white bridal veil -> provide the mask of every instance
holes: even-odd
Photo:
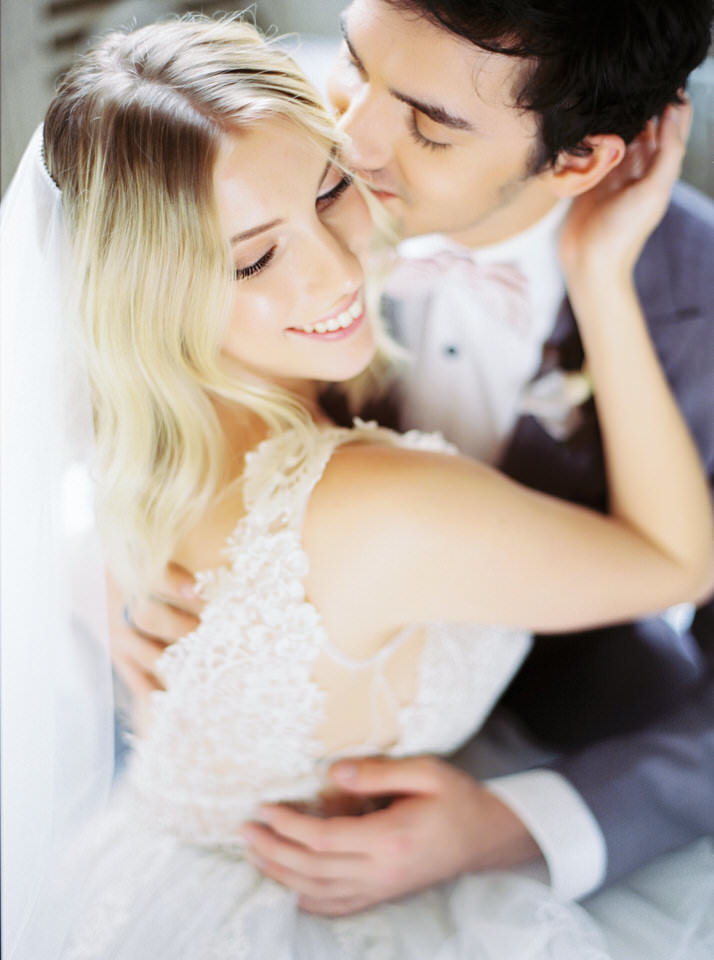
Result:
[[[6,960],[53,960],[58,954],[80,897],[63,880],[61,864],[75,832],[106,799],[113,770],[113,714],[105,612],[103,565],[93,526],[88,462],[91,451],[91,422],[88,391],[71,340],[66,303],[67,245],[59,191],[43,165],[41,127],[30,142],[0,208],[2,395],[1,425],[2,509],[2,664],[2,952]]]

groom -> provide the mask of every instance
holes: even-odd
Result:
[[[440,429],[466,451],[493,462],[525,484],[602,510],[606,489],[596,416],[581,369],[584,358],[557,261],[557,237],[569,200],[593,187],[621,162],[626,144],[668,103],[706,53],[712,18],[712,0],[585,0],[571,7],[548,0],[353,0],[342,17],[344,43],[329,91],[351,142],[352,160],[410,239],[401,251],[413,277],[436,272],[437,281],[414,290],[408,274],[392,304],[394,331],[413,349],[416,359],[395,401],[398,426]],[[267,811],[269,824],[250,828],[253,857],[266,873],[296,890],[305,909],[324,914],[348,913],[468,871],[544,861],[556,892],[565,897],[582,897],[655,857],[714,829],[714,604],[709,599],[698,609],[688,630],[661,618],[564,637],[540,637],[505,701],[533,737],[561,752],[558,762],[481,783],[476,776],[437,758],[361,760],[336,765],[332,777],[343,790],[391,800],[389,806],[359,818],[314,819],[280,807]],[[714,475],[714,305],[711,272],[714,261],[714,204],[682,185],[639,262],[636,279],[655,345],[710,473]],[[179,636],[193,623],[186,614],[173,623],[168,607],[131,612],[144,634]],[[135,634],[117,656],[130,665]]]

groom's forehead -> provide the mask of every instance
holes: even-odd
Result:
[[[342,35],[353,59],[368,75],[375,69],[383,73],[401,99],[441,103],[445,113],[460,118],[479,104],[487,103],[491,106],[513,106],[525,63],[521,58],[490,52],[427,18],[419,5],[400,0],[396,4],[386,0],[353,0],[342,13],[340,24]]]

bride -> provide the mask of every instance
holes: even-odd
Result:
[[[576,204],[563,236],[562,257],[595,389],[607,456],[611,513],[606,517],[523,488],[485,466],[461,457],[439,437],[412,432],[403,436],[357,421],[351,430],[334,427],[319,406],[325,381],[342,382],[348,399],[376,387],[384,359],[363,278],[373,229],[364,194],[345,168],[330,117],[291,61],[239,22],[191,18],[106,36],[65,77],[45,119],[42,143],[31,143],[8,201],[30,231],[61,204],[72,241],[72,312],[90,386],[96,450],[93,467],[104,556],[125,593],[145,596],[170,561],[193,571],[206,604],[199,627],[164,652],[159,669],[165,688],[145,700],[127,771],[107,804],[52,861],[57,876],[45,891],[57,929],[72,926],[41,954],[34,906],[25,906],[12,957],[366,960],[606,958],[598,929],[580,908],[558,904],[543,885],[515,874],[472,875],[349,918],[329,919],[300,912],[293,894],[266,878],[246,859],[242,827],[272,801],[289,801],[325,815],[340,799],[322,794],[326,767],[340,756],[381,753],[394,756],[452,752],[477,729],[528,650],[530,631],[572,630],[633,617],[701,595],[712,579],[712,514],[698,458],[648,340],[632,283],[632,265],[663,211],[681,160],[689,109],[669,108],[641,179],[610,178],[592,202]],[[39,353],[53,337],[36,314],[29,331],[13,317],[14,340]],[[93,731],[77,725],[58,760],[72,775]],[[17,206],[24,176],[39,197],[37,210]],[[45,251],[45,268],[34,276],[39,288],[62,263]],[[38,661],[42,654],[11,635],[6,643]],[[641,434],[654,428],[660,443],[638,443]],[[77,687],[97,694],[84,672]]]

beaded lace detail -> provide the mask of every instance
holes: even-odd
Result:
[[[197,578],[207,603],[198,628],[167,649],[158,665],[166,689],[153,695],[153,724],[147,739],[136,741],[130,776],[139,815],[194,844],[240,849],[239,827],[263,801],[312,801],[323,787],[325,767],[334,759],[315,734],[325,718],[326,692],[313,680],[313,668],[320,653],[348,669],[358,670],[370,664],[350,661],[330,644],[317,609],[305,600],[303,583],[309,564],[301,543],[303,517],[310,496],[335,448],[343,443],[366,441],[443,452],[455,452],[441,437],[412,431],[404,436],[356,420],[355,429],[328,428],[319,433],[309,457],[297,459],[295,435],[289,433],[267,440],[246,457],[244,480],[245,513],[225,547],[227,565]],[[431,624],[419,628],[425,637],[414,701],[398,710],[398,738],[384,751],[394,755],[452,751],[476,729],[527,650],[526,634],[489,628]],[[390,695],[383,669],[390,655],[413,635],[414,626],[397,635],[374,657],[372,689]],[[352,745],[345,753],[373,752],[375,739],[367,732],[363,742]]]

